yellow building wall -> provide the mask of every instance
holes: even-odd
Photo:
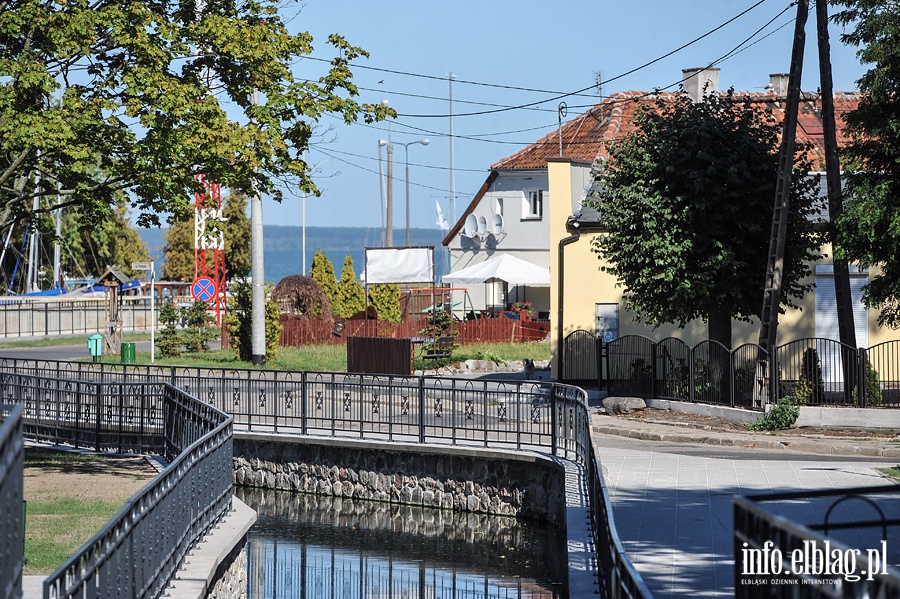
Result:
[[[572,184],[574,178],[570,171],[584,165],[560,160],[548,163],[550,196],[555,199],[550,206],[551,287],[550,292],[551,311],[552,377],[558,377],[558,350],[566,335],[580,329],[595,332],[596,303],[614,303],[619,305],[619,336],[642,335],[657,341],[672,336],[692,346],[708,338],[706,323],[698,319],[691,322],[683,329],[673,325],[664,325],[654,329],[637,321],[632,313],[624,310],[622,303],[623,289],[616,286],[616,279],[599,269],[604,265],[598,254],[591,251],[591,241],[598,233],[584,233],[576,238],[566,229],[566,221],[571,216],[574,203],[583,191]],[[816,337],[815,308],[815,290],[797,302],[799,308],[786,308],[786,312],[779,317],[777,343],[782,344],[793,340]],[[750,323],[739,321],[733,323],[732,346],[737,347],[746,343],[758,343],[759,321],[754,319]],[[869,346],[886,341],[900,339],[900,331],[877,326],[877,311],[868,310]],[[831,247],[826,246],[822,248],[826,258],[816,264],[831,264]],[[814,271],[808,282],[815,283]],[[560,240],[568,241],[561,248]],[[559,276],[560,269],[563,273],[562,282]],[[760,306],[764,299],[760,293]],[[560,295],[560,283],[564,291]]]

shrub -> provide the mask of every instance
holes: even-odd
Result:
[[[248,362],[252,360],[252,293],[250,282],[241,282],[233,285],[231,294],[229,298],[229,311],[225,321],[237,358],[242,361]],[[267,297],[265,304],[265,339],[266,349],[265,360],[276,359],[281,332],[280,317],[281,311],[277,303]]]
[[[801,371],[795,396],[801,399],[803,404],[810,403],[819,404],[824,403],[825,395],[821,365],[818,353],[815,348],[807,348],[803,354],[801,362]]]
[[[784,396],[774,405],[758,420],[750,425],[748,429],[759,431],[763,430],[768,431],[781,430],[791,428],[796,422],[799,415],[800,407],[804,400],[795,396]]]
[[[309,276],[317,282],[320,286],[328,300],[330,306],[334,306],[337,301],[338,287],[338,283],[333,265],[321,249],[317,249],[312,262]]]
[[[175,307],[172,301],[167,301],[160,308],[159,317],[159,321],[166,326],[156,335],[155,343],[156,347],[162,357],[177,357],[182,354],[184,343],[181,333],[176,327],[180,322],[181,316],[179,309]]]
[[[865,378],[866,402],[866,407],[880,407],[883,402],[883,395],[880,383],[880,376],[867,357],[865,361]],[[854,388],[852,394],[853,404],[858,406],[858,388]]]
[[[282,278],[275,286],[271,293],[271,300],[276,302],[282,312],[296,315],[303,318],[318,317],[330,318],[332,314],[332,306],[319,282],[315,278],[294,274]]]
[[[376,308],[379,320],[398,323],[402,321],[402,314],[400,308],[400,293],[399,286],[395,284],[374,284],[369,286],[369,303]]]
[[[335,314],[339,317],[344,318],[348,318],[366,309],[366,303],[365,290],[356,276],[353,266],[353,262],[351,256],[347,255],[344,261],[343,267],[337,291],[337,302],[332,306]]]
[[[183,344],[189,352],[209,351],[207,343],[220,335],[214,324],[214,319],[209,310],[209,305],[204,302],[195,302],[189,307],[182,310],[184,321],[187,328],[182,333]]]

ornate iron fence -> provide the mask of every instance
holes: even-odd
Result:
[[[173,478],[160,477],[138,494],[69,564],[54,575],[53,596],[68,596],[87,585],[114,584],[128,596],[152,596],[198,534],[210,525],[211,519],[187,520],[174,506],[191,504],[211,506],[202,513],[216,514],[230,503],[231,426],[248,431],[310,434],[423,443],[509,448],[542,451],[575,461],[585,467],[591,492],[594,539],[602,568],[599,583],[604,597],[651,597],[626,555],[615,533],[609,501],[591,439],[586,393],[578,387],[537,382],[448,379],[428,377],[141,366],[9,359],[0,359],[0,372],[7,372],[3,387],[15,386],[18,390],[10,394],[27,404],[25,421],[48,440],[59,430],[68,444],[73,438],[92,447],[114,447],[135,451],[161,451],[178,459],[166,470]],[[83,432],[58,414],[90,414],[95,420]],[[167,546],[177,555],[162,564],[163,573],[149,579],[150,565],[161,559]],[[113,580],[114,573],[133,560],[138,569],[125,580]],[[209,433],[210,420],[227,412],[233,415]],[[184,536],[154,538],[163,529],[169,532],[187,530]],[[92,436],[92,429],[108,427],[112,438]],[[181,486],[203,494],[199,497],[181,497]],[[163,450],[154,447],[158,432],[165,435]],[[160,515],[150,524],[146,511],[152,509]],[[130,415],[147,420],[143,427],[129,420]],[[161,498],[162,505],[149,507],[152,498]],[[217,484],[227,471],[228,487]],[[95,575],[83,576],[93,563]],[[58,380],[45,376],[56,372]]]
[[[900,597],[900,572],[888,564],[897,564],[900,519],[885,514],[897,514],[900,504],[900,491],[893,486],[819,491],[808,491],[740,497],[734,499],[734,565],[735,597],[807,597],[811,598],[880,597]],[[850,511],[846,506],[851,502],[860,509]]]
[[[113,382],[60,378],[75,371],[58,370],[56,377],[41,376],[48,370],[47,365],[32,364],[18,372],[4,369],[0,377],[3,402],[18,402],[24,434],[49,443],[88,447],[97,451],[132,452],[164,455],[170,462],[166,469],[139,492],[92,538],[70,560],[44,581],[44,597],[93,597],[100,596],[159,597],[190,550],[230,509],[232,482],[232,417],[168,384],[122,374]],[[4,509],[11,505],[4,500]]]
[[[610,393],[661,398],[763,410],[765,404],[774,402],[773,392],[780,397],[797,393],[803,394],[808,404],[856,407],[900,407],[900,341],[885,342],[867,349],[855,349],[832,340],[819,338],[800,339],[778,346],[773,361],[764,349],[754,344],[746,344],[732,350],[714,341],[705,341],[691,348],[678,339],[669,338],[656,342],[641,336],[624,336],[605,344],[588,331],[577,331],[569,335],[579,343],[567,344],[563,347],[565,363],[579,360],[579,354],[604,356],[599,381]]]
[[[24,526],[23,477],[24,448],[21,406],[0,404],[0,537],[3,541],[0,545],[0,599],[13,599],[22,596],[22,577],[24,565],[24,547],[25,531]]]

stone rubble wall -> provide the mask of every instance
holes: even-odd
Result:
[[[538,454],[381,443],[331,439],[314,440],[283,436],[236,434],[234,441],[234,481],[237,485],[369,500],[458,511],[520,517],[551,522],[565,522],[564,469],[560,463]]]
[[[228,558],[223,562],[221,572],[217,572],[216,577],[207,595],[207,599],[246,599],[248,582],[246,545],[247,541],[246,535],[242,542],[235,546]]]

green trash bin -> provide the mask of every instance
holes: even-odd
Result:
[[[121,362],[127,364],[135,364],[135,343],[121,343]]]

